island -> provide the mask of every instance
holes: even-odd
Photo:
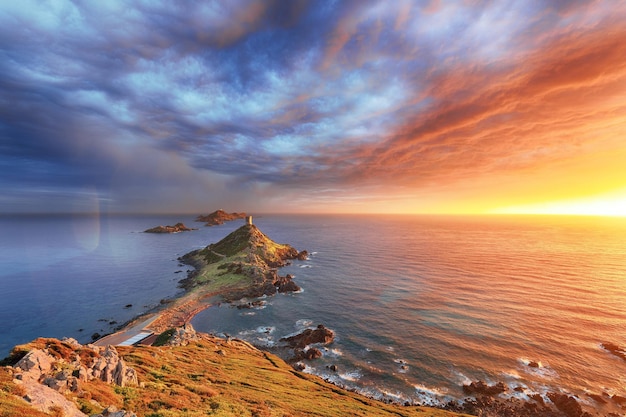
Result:
[[[299,291],[300,287],[292,281],[292,275],[279,276],[276,269],[286,265],[287,261],[294,259],[305,260],[309,254],[305,251],[299,251],[287,244],[280,244],[273,241],[262,232],[250,221],[228,235],[219,242],[186,254],[178,259],[183,263],[188,264],[196,268],[181,283],[182,287],[188,290],[198,287],[205,289],[220,290],[228,302],[246,297],[251,298],[266,295],[272,295],[278,292],[290,292]]]
[[[190,228],[186,227],[181,221],[173,226],[168,225],[164,226],[161,225],[145,230],[144,233],[175,233],[187,231],[197,230],[198,229]]]
[[[164,302],[160,308],[129,323],[123,330],[84,346],[73,339],[41,338],[13,349],[11,355],[0,363],[0,415],[96,417],[178,416],[224,415],[229,416],[317,415],[322,416],[418,416],[449,417],[462,415],[455,412],[411,405],[387,404],[335,386],[315,376],[300,372],[276,355],[259,349],[242,340],[221,338],[196,332],[189,323],[193,315],[217,300],[230,300],[300,290],[291,277],[278,275],[277,269],[294,259],[306,259],[307,251],[299,251],[287,244],[276,243],[249,222],[215,243],[183,255],[179,260],[195,268],[181,284],[186,290],[183,296]],[[285,343],[297,350],[300,359],[315,359],[317,349],[305,349],[312,343],[331,344],[335,334],[321,324],[296,336],[286,338]]]
[[[243,219],[247,216],[246,213],[239,213],[235,212],[231,213],[228,213],[221,209],[220,209],[207,215],[201,215],[196,218],[196,222],[205,222],[205,226],[212,226],[221,225],[226,222],[235,220],[239,219]]]

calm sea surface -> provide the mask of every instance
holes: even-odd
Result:
[[[600,348],[604,341],[626,346],[626,219],[524,217],[268,216],[255,217],[255,224],[273,240],[310,251],[310,258],[282,269],[281,274],[291,273],[304,292],[270,297],[264,309],[240,310],[223,305],[205,310],[192,321],[197,330],[231,335],[271,347],[282,337],[320,323],[336,331],[336,339],[319,360],[308,362],[307,371],[378,398],[436,404],[463,397],[461,384],[476,380],[508,383],[511,395],[526,399],[529,394],[559,391],[576,395],[591,408],[600,408],[585,393],[626,395],[626,362]],[[86,343],[93,332],[110,332],[110,322],[127,320],[177,293],[176,284],[188,267],[179,267],[177,256],[217,241],[243,223],[235,222],[207,229],[189,217],[143,217],[36,217],[0,218],[0,356],[6,355],[12,346],[39,336],[72,336]],[[197,231],[170,235],[138,234],[146,228],[178,221],[201,228]],[[326,367],[335,364],[340,369],[335,374]]]

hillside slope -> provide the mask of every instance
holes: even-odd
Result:
[[[185,341],[186,346],[116,347],[127,368],[134,369],[138,383],[122,386],[106,383],[99,378],[78,380],[75,390],[64,390],[64,395],[88,415],[97,414],[110,407],[126,410],[145,417],[256,416],[404,416],[439,417],[460,415],[451,412],[423,407],[388,405],[339,388],[313,376],[297,372],[279,358],[269,353],[261,351],[242,341],[221,339],[199,333],[191,340]],[[97,353],[92,353],[90,347],[53,339],[40,339],[15,349],[17,357],[36,348],[55,356],[54,369],[63,369],[69,375],[80,375],[80,369],[91,366],[99,359]],[[12,381],[12,377],[17,371],[9,367],[1,367],[0,372],[0,409],[3,415],[44,415],[36,412],[24,412],[27,403],[18,397],[25,395],[20,381]]]

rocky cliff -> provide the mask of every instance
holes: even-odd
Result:
[[[223,239],[202,249],[194,251],[182,256],[179,260],[196,268],[181,284],[185,289],[191,289],[200,285],[223,289],[227,300],[233,300],[245,297],[257,297],[263,295],[272,295],[278,292],[291,292],[301,290],[293,281],[290,275],[282,276],[278,275],[277,268],[284,266],[291,259],[306,259],[307,251],[299,251],[289,245],[276,243],[259,230],[255,225],[246,224],[228,235]]]
[[[201,222],[205,222],[205,226],[212,226],[219,225],[223,224],[228,221],[232,221],[238,219],[242,219],[246,217],[246,213],[238,213],[236,212],[232,213],[228,213],[220,209],[207,215],[201,215],[196,218],[196,221]]]

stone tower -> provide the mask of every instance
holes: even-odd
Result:
[[[250,215],[245,217],[246,223],[246,224],[251,225],[253,224],[252,220],[252,216]]]

